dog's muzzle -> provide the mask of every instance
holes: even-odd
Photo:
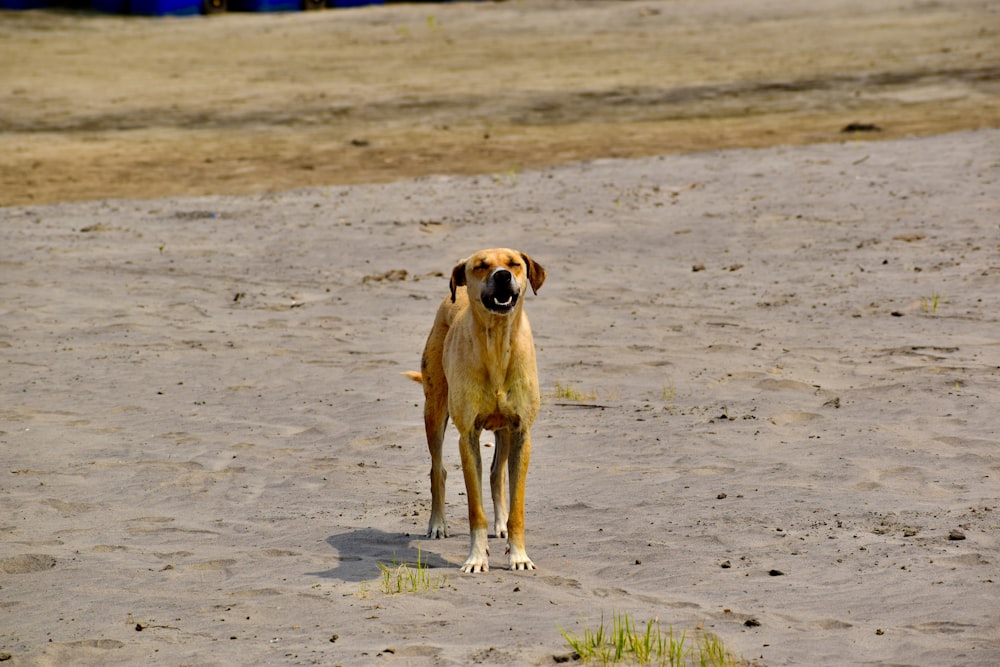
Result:
[[[481,300],[483,304],[489,311],[500,314],[507,314],[516,306],[519,296],[520,288],[512,273],[506,269],[497,269],[492,272],[483,286],[481,294]]]

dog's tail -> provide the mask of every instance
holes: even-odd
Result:
[[[407,377],[416,382],[422,384],[422,374],[417,371],[407,371],[400,374]]]

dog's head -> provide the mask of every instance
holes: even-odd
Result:
[[[450,285],[452,302],[455,301],[457,287],[467,286],[470,303],[478,302],[492,314],[505,315],[514,311],[529,284],[535,294],[542,285],[545,278],[545,270],[526,254],[515,250],[500,248],[479,251],[455,266],[453,270]]]

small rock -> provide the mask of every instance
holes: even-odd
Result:
[[[955,529],[949,532],[948,540],[955,541],[965,540],[966,538],[965,534],[959,530]]]
[[[754,618],[748,618],[744,623],[744,627],[759,627],[761,624],[761,622]]]
[[[783,576],[785,574],[782,570],[772,569],[769,571],[769,575],[773,577],[779,576]]]
[[[874,123],[864,122],[851,122],[844,126],[840,131],[842,133],[852,133],[875,132],[881,132],[882,128]]]

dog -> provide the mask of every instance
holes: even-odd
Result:
[[[424,422],[431,463],[432,508],[427,534],[430,539],[448,537],[445,515],[445,471],[442,455],[443,440],[449,415],[460,434],[459,447],[468,503],[471,551],[461,569],[466,573],[483,573],[489,570],[487,536],[488,524],[482,501],[482,467],[479,438],[484,429],[495,433],[496,446],[490,472],[495,536],[508,539],[507,554],[511,570],[533,570],[537,568],[526,553],[524,537],[524,493],[531,448],[530,430],[537,415],[540,401],[535,352],[531,328],[523,307],[528,286],[536,294],[547,276],[542,266],[520,251],[503,248],[478,251],[452,268],[449,296],[441,303],[422,355],[421,371],[404,374],[422,384],[425,397]],[[509,512],[504,485],[509,474]]]

